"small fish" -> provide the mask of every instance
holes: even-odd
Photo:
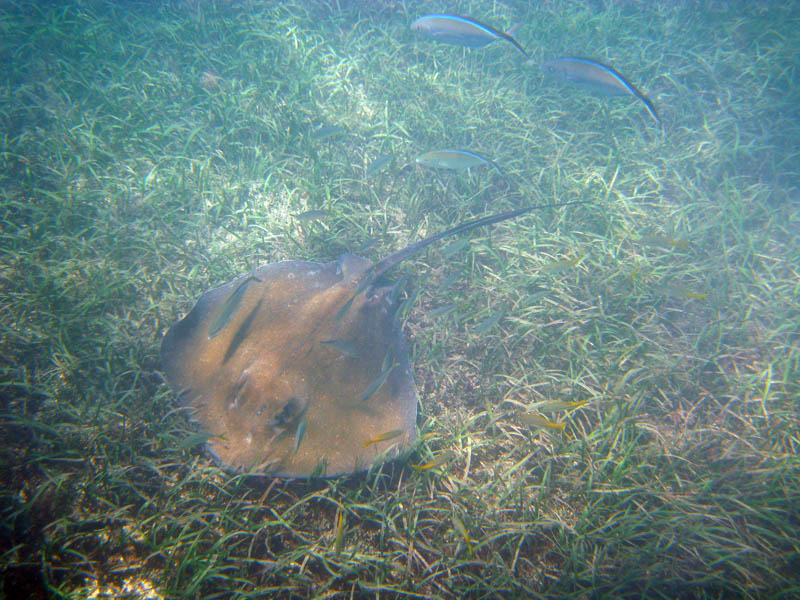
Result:
[[[440,292],[444,291],[450,288],[458,279],[459,275],[458,273],[452,273],[445,278],[442,282],[439,287]]]
[[[575,266],[583,259],[583,253],[581,255],[573,259],[567,259],[556,261],[543,265],[539,270],[540,272],[549,273],[553,273],[563,271]]]
[[[386,154],[378,157],[367,166],[366,171],[366,175],[372,175],[376,173],[389,163],[394,159],[394,155],[390,154]]]
[[[217,88],[221,82],[222,78],[213,72],[209,71],[202,72],[200,79],[200,83],[205,89],[211,90]]]
[[[414,470],[421,471],[426,471],[440,466],[446,463],[453,458],[454,454],[450,451],[444,451],[436,455],[430,462],[423,464],[411,465]]]
[[[522,300],[518,302],[519,305],[528,306],[536,304],[540,302],[544,298],[551,294],[551,290],[543,290],[537,292],[533,294],[526,295]]]
[[[683,287],[671,284],[668,284],[663,287],[663,292],[669,295],[678,296],[698,300],[703,300],[709,297],[710,293],[698,293]]]
[[[302,442],[306,432],[307,424],[306,420],[304,418],[299,424],[296,431],[295,440],[294,453],[296,454]]]
[[[416,162],[423,166],[434,168],[439,168],[459,170],[463,170],[478,166],[489,165],[493,166],[502,175],[503,173],[496,163],[473,152],[464,150],[443,150],[428,152],[416,158]]]
[[[365,448],[373,444],[393,439],[405,433],[405,431],[401,429],[396,429],[398,430],[394,430],[380,434],[366,441],[363,445],[364,449]]]
[[[442,316],[451,312],[458,307],[454,304],[449,304],[437,308],[430,312],[428,316],[432,319]]]
[[[496,313],[479,323],[474,327],[473,332],[477,335],[481,335],[492,329],[501,319],[504,315],[506,311],[501,311]]]
[[[469,556],[472,556],[472,546],[470,538],[467,530],[464,524],[458,517],[454,515],[451,519],[453,523],[454,527],[463,537],[465,541],[467,548]]]
[[[471,240],[468,236],[449,244],[442,248],[441,252],[444,257],[449,257],[454,254],[457,253],[470,246]]]
[[[324,340],[319,342],[337,350],[344,355],[353,358],[359,357],[360,354],[356,348],[351,344],[342,340],[334,339],[329,340]]]
[[[292,217],[297,220],[302,222],[306,222],[314,220],[324,219],[330,216],[330,212],[326,210],[318,209],[313,209],[297,214],[293,214]]]
[[[555,400],[551,401],[546,401],[536,404],[538,410],[544,410],[553,411],[560,410],[567,410],[579,408],[585,406],[590,402],[589,400],[577,401],[560,401]]]
[[[655,235],[649,235],[643,236],[637,241],[641,244],[649,246],[674,247],[684,249],[688,249],[691,245],[689,241],[673,239],[664,235],[657,234]]]
[[[564,57],[543,62],[542,69],[545,74],[553,76],[576,85],[588,88],[594,91],[611,95],[631,95],[640,100],[657,123],[661,126],[661,121],[651,101],[611,67],[590,59],[573,57]]]
[[[404,288],[410,276],[409,274],[405,274],[398,279],[393,285],[389,294],[388,301],[390,305],[395,305],[399,299],[400,294],[404,291]]]
[[[232,319],[239,307],[244,296],[247,286],[252,280],[261,281],[258,277],[251,275],[246,277],[239,283],[235,287],[217,314],[211,321],[209,325],[208,338],[210,340],[217,336],[227,325]]]
[[[324,140],[336,136],[345,132],[345,128],[337,125],[325,125],[312,132],[311,138],[318,141]]]
[[[697,300],[703,300],[709,297],[710,293],[700,293],[692,292],[688,290],[684,290],[681,292],[685,297]]]
[[[563,431],[566,425],[566,421],[560,423],[552,421],[534,413],[523,413],[518,415],[520,420],[527,425],[535,428],[544,427],[559,431]]]
[[[376,245],[379,241],[375,238],[368,238],[363,244],[356,249],[355,253],[359,254],[362,253]]]
[[[420,288],[415,288],[403,302],[399,307],[396,313],[401,319],[405,319],[410,310],[412,309],[418,298],[420,294]]]
[[[197,446],[204,443],[214,436],[213,434],[202,432],[194,433],[190,435],[179,443],[177,445],[178,448],[182,450],[188,450]]]
[[[380,388],[384,383],[393,370],[398,365],[397,361],[388,368],[383,371],[365,390],[361,397],[361,402],[364,403],[368,401]]]
[[[387,349],[383,359],[381,368],[381,372],[387,371],[395,361],[395,355],[396,345],[394,341],[392,341]]]
[[[415,31],[429,35],[434,39],[441,42],[474,48],[483,47],[496,40],[504,40],[510,43],[527,58],[528,54],[524,49],[512,36],[510,32],[502,32],[469,17],[450,14],[430,14],[419,18],[412,23],[411,29]]]
[[[335,539],[334,544],[334,553],[338,556],[341,552],[343,548],[344,536],[344,511],[340,508],[337,516],[336,531]]]
[[[334,317],[334,320],[338,321],[348,312],[350,307],[357,297],[366,289],[372,285],[373,280],[373,276],[363,277],[363,280],[356,289],[352,296],[348,300],[339,310]]]

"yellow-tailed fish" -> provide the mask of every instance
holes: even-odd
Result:
[[[373,444],[393,439],[403,434],[405,430],[399,429],[396,430],[394,430],[380,434],[366,441],[363,445],[364,449],[365,448]]]
[[[382,362],[381,371],[382,373],[388,370],[394,366],[393,363],[395,363],[395,355],[396,345],[394,341],[392,341],[387,349],[386,353]]]
[[[524,49],[512,36],[510,32],[502,32],[469,17],[451,14],[430,14],[419,18],[412,23],[411,29],[415,31],[429,35],[435,40],[446,43],[475,48],[483,47],[496,40],[503,40],[510,43],[527,58],[527,53]]]
[[[337,321],[345,315],[356,298],[365,290],[371,286],[374,281],[374,270],[365,276],[348,301],[346,301],[333,318]],[[347,274],[343,271],[344,278],[347,278]]]
[[[704,300],[711,294],[707,293],[700,293],[692,292],[688,290],[683,290],[685,291],[680,292],[686,297],[697,300]]]
[[[253,275],[246,277],[236,285],[231,293],[214,318],[210,322],[208,330],[208,339],[210,340],[220,333],[231,320],[241,304],[243,298],[249,283],[254,280],[262,281]]]
[[[344,355],[352,358],[359,357],[360,355],[359,351],[351,344],[342,340],[335,339],[325,340],[319,342],[327,346],[335,349]]]
[[[362,253],[371,248],[378,243],[378,240],[374,238],[369,238],[355,250],[357,254]]]
[[[434,319],[440,316],[442,316],[456,309],[458,307],[454,304],[447,304],[449,305],[442,306],[435,309],[428,314],[429,319]]]
[[[701,293],[695,292],[677,285],[668,284],[663,287],[664,293],[675,296],[679,296],[696,300],[703,300],[709,297],[710,293]]]
[[[366,169],[366,175],[373,175],[379,171],[393,160],[394,156],[395,155],[389,154],[383,155],[377,158],[368,165]]]
[[[464,150],[441,150],[426,153],[416,158],[416,163],[427,167],[460,170],[464,170],[473,167],[489,165],[494,167],[502,176],[504,174],[497,164],[493,161],[470,151]]]
[[[204,443],[208,441],[211,437],[214,437],[213,434],[203,432],[199,433],[194,433],[190,435],[181,442],[176,445],[181,450],[187,450],[194,447]]]
[[[459,276],[456,272],[447,276],[442,282],[439,287],[440,292],[444,291],[451,287],[457,280]]]
[[[472,556],[472,546],[470,538],[467,530],[464,524],[458,517],[454,515],[451,519],[453,523],[455,530],[463,536],[468,552],[469,556]]]
[[[322,219],[326,218],[330,216],[330,212],[326,210],[317,209],[313,209],[301,213],[292,215],[293,218],[299,221],[309,221]]]
[[[566,422],[559,423],[546,419],[546,418],[534,413],[521,413],[518,418],[528,426],[537,428],[542,427],[548,428],[559,431],[563,431],[566,425]]]
[[[559,401],[556,400],[552,401],[546,401],[536,404],[536,408],[540,410],[556,411],[557,410],[569,410],[579,408],[585,406],[590,402],[589,400],[577,401]]]
[[[640,244],[651,246],[671,247],[675,247],[683,249],[688,249],[690,246],[690,242],[686,240],[681,240],[673,239],[663,235],[658,234],[654,235],[649,235],[643,236],[638,240]]]
[[[583,253],[574,259],[567,259],[556,261],[543,265],[539,270],[546,273],[553,273],[565,270],[575,266],[583,259]]]
[[[442,256],[448,257],[467,248],[471,243],[472,240],[468,237],[465,237],[461,239],[449,244],[441,249]]]
[[[326,125],[317,129],[311,134],[311,138],[318,141],[328,139],[332,137],[336,136],[345,132],[345,128],[341,126],[335,125]]]
[[[449,451],[444,451],[435,456],[432,460],[425,464],[421,464],[411,465],[413,469],[420,471],[424,471],[432,469],[440,466],[446,463],[454,457],[453,452]]]
[[[544,62],[542,66],[544,73],[582,87],[588,88],[594,91],[610,95],[630,95],[640,100],[654,120],[661,126],[661,121],[651,101],[647,98],[618,72],[609,66],[587,58],[571,57],[563,57]]]
[[[480,335],[487,332],[497,325],[504,315],[506,311],[499,311],[476,325],[473,330],[473,334]]]
[[[396,312],[397,317],[401,319],[405,319],[409,312],[411,310],[418,299],[420,294],[420,288],[415,288],[403,302],[398,308]]]

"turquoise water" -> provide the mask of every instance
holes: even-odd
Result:
[[[2,597],[712,597],[794,597],[798,586],[798,211],[798,3],[462,2],[446,6],[424,2],[87,2],[7,4],[0,8],[0,174],[1,480]],[[204,448],[209,435],[185,412],[160,358],[161,340],[205,292],[282,260],[333,264],[350,251],[374,263],[415,242],[473,219],[529,206],[565,203],[436,243],[384,275],[408,351],[418,403],[405,438],[394,424],[369,434],[359,417],[328,418],[330,433],[369,451],[418,437],[399,458],[343,478],[284,480],[270,461],[243,473]],[[236,297],[212,314],[214,336],[242,331],[230,354],[259,343],[254,329],[240,329],[248,297]],[[288,428],[272,414],[270,429],[297,454],[315,440],[310,408]],[[411,23],[446,9],[467,17],[441,41]],[[324,350],[362,370],[359,349],[334,337]],[[360,389],[383,394],[384,352]],[[210,432],[229,442],[256,418]],[[306,380],[339,380],[315,365]],[[218,379],[223,359],[197,368]],[[316,405],[293,386],[294,406]],[[261,288],[251,279],[242,294]]]

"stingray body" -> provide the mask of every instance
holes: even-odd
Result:
[[[290,477],[331,476],[367,469],[382,458],[393,458],[416,440],[417,396],[403,336],[395,316],[396,306],[391,287],[380,281],[386,271],[428,245],[450,235],[517,216],[539,207],[533,206],[471,221],[411,245],[375,264],[349,253],[327,264],[299,261],[271,263],[202,295],[187,316],[169,329],[162,342],[161,359],[166,378],[201,429],[209,435],[207,450],[224,468]]]
[[[417,398],[402,335],[396,321],[389,287],[376,286],[356,295],[356,290],[372,263],[353,255],[345,255],[338,260],[325,264],[301,261],[270,263],[241,278],[203,294],[187,317],[170,329],[162,344],[162,364],[172,387],[180,391],[184,404],[193,408],[193,418],[212,436],[206,443],[211,454],[224,466],[268,472],[286,476],[333,475],[368,468],[390,446],[396,448],[414,442]],[[246,277],[250,277],[235,315],[217,335],[208,340],[210,322]],[[400,429],[406,432],[405,438],[363,447],[367,441],[383,433]],[[370,385],[391,367],[384,383],[368,398],[362,398]],[[338,341],[358,350],[345,352],[330,341]],[[353,301],[342,316],[337,314],[352,297]],[[304,422],[305,431],[298,441],[298,430]]]

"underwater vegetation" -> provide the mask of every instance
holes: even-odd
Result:
[[[800,8],[793,3],[489,2],[460,2],[448,7],[425,2],[7,2],[0,12],[0,51],[5,69],[0,95],[0,597],[17,598],[588,598],[794,598],[800,590],[800,498],[798,169]],[[323,320],[298,319],[297,293],[279,303],[274,269],[299,286],[311,269],[347,283]],[[259,372],[238,363],[245,353],[315,359],[299,377],[277,368],[276,390],[226,431],[229,407],[258,398]],[[270,456],[227,459],[223,445],[273,435],[289,466],[319,446],[297,479],[278,477]],[[302,386],[330,388],[351,377],[350,407],[331,403],[336,419],[317,418]],[[411,25],[444,9],[458,14],[462,28],[427,34]],[[315,329],[293,348],[280,333],[265,341],[265,322]],[[590,60],[565,79],[546,74],[542,64]],[[352,450],[340,477],[329,477],[338,437]],[[465,152],[431,169],[415,159],[443,148]],[[198,362],[161,360],[162,343],[172,357],[214,350]],[[398,399],[403,419],[381,421],[385,407]],[[200,393],[182,378],[208,378]],[[357,342],[357,334],[382,343],[378,350]],[[204,403],[213,409],[201,427],[197,420]],[[304,291],[328,290],[315,278]]]

